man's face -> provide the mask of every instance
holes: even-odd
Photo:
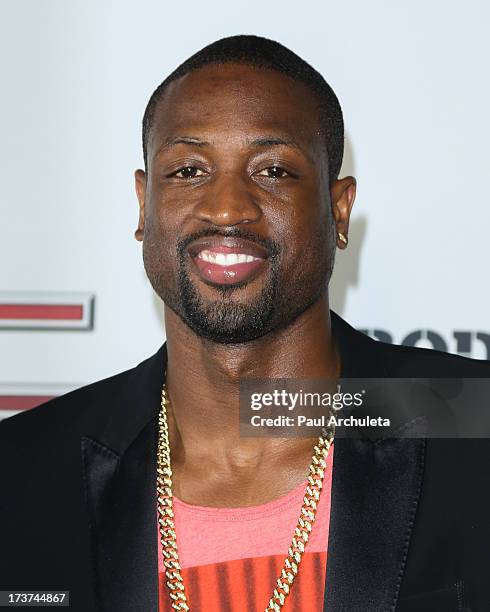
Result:
[[[143,255],[146,272],[157,294],[198,335],[220,343],[246,342],[287,326],[325,293],[332,270],[336,239],[329,192],[327,159],[319,129],[317,106],[307,87],[275,71],[231,64],[206,66],[171,83],[157,108],[152,132],[148,144],[147,176],[140,170],[136,175],[141,211],[136,237],[143,240]]]

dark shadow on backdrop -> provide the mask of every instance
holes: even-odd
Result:
[[[360,281],[359,277],[361,254],[367,230],[367,218],[364,214],[356,215],[357,207],[362,199],[362,185],[358,186],[358,193],[354,207],[355,218],[351,221],[349,229],[349,241],[348,248],[344,251],[337,250],[333,276],[329,288],[330,307],[341,316],[344,314],[346,306],[349,288],[358,285]],[[355,158],[349,135],[346,133],[344,145],[344,159],[340,176],[356,175]]]

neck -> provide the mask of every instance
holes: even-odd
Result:
[[[172,404],[172,415],[183,443],[192,443],[198,431],[201,446],[204,440],[210,445],[217,439],[226,447],[226,439],[236,445],[239,398],[239,383],[241,378],[295,378],[299,379],[330,378],[338,376],[340,371],[340,359],[332,339],[328,298],[326,294],[286,328],[266,335],[254,341],[230,345],[214,343],[197,335],[169,308],[165,308],[165,322],[167,334],[168,365],[167,370],[167,388]]]
[[[292,378],[296,379],[337,378],[340,374],[340,358],[332,338],[328,300],[326,295],[286,328],[250,342],[231,345],[218,344],[198,336],[168,307],[165,311],[168,355],[166,385],[171,404],[168,413],[169,436],[171,445],[174,492],[177,496],[191,503],[228,506],[251,505],[279,497],[303,482],[316,438],[241,437],[239,430],[239,384],[241,378]]]

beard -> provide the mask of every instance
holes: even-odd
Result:
[[[333,267],[335,243],[329,243],[327,229],[320,227],[306,249],[298,266],[287,274],[283,266],[283,250],[275,240],[260,238],[254,234],[236,227],[226,233],[212,228],[196,232],[177,242],[177,268],[175,274],[164,262],[170,260],[161,252],[162,238],[152,238],[153,232],[151,226],[143,242],[143,255],[146,273],[157,295],[199,336],[220,344],[235,344],[252,341],[272,332],[284,329],[319,299],[326,291]],[[189,257],[186,249],[191,242],[201,237],[218,235],[240,237],[259,244],[269,251],[268,266],[263,274],[267,277],[259,294],[247,301],[239,297],[240,289],[248,284],[248,280],[231,285],[212,285],[217,298],[211,300],[203,298],[191,276]]]

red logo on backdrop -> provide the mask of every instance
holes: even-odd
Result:
[[[93,294],[77,292],[0,292],[0,330],[22,330],[41,331],[58,329],[63,330],[82,330],[89,331],[93,329],[95,299]],[[27,384],[13,385],[6,383],[0,383],[0,420],[21,411],[35,407],[57,396],[66,393],[82,385],[31,385]]]
[[[93,329],[94,299],[94,294],[73,292],[0,292],[0,329],[29,329],[33,330],[56,329],[74,329],[89,330]]]

